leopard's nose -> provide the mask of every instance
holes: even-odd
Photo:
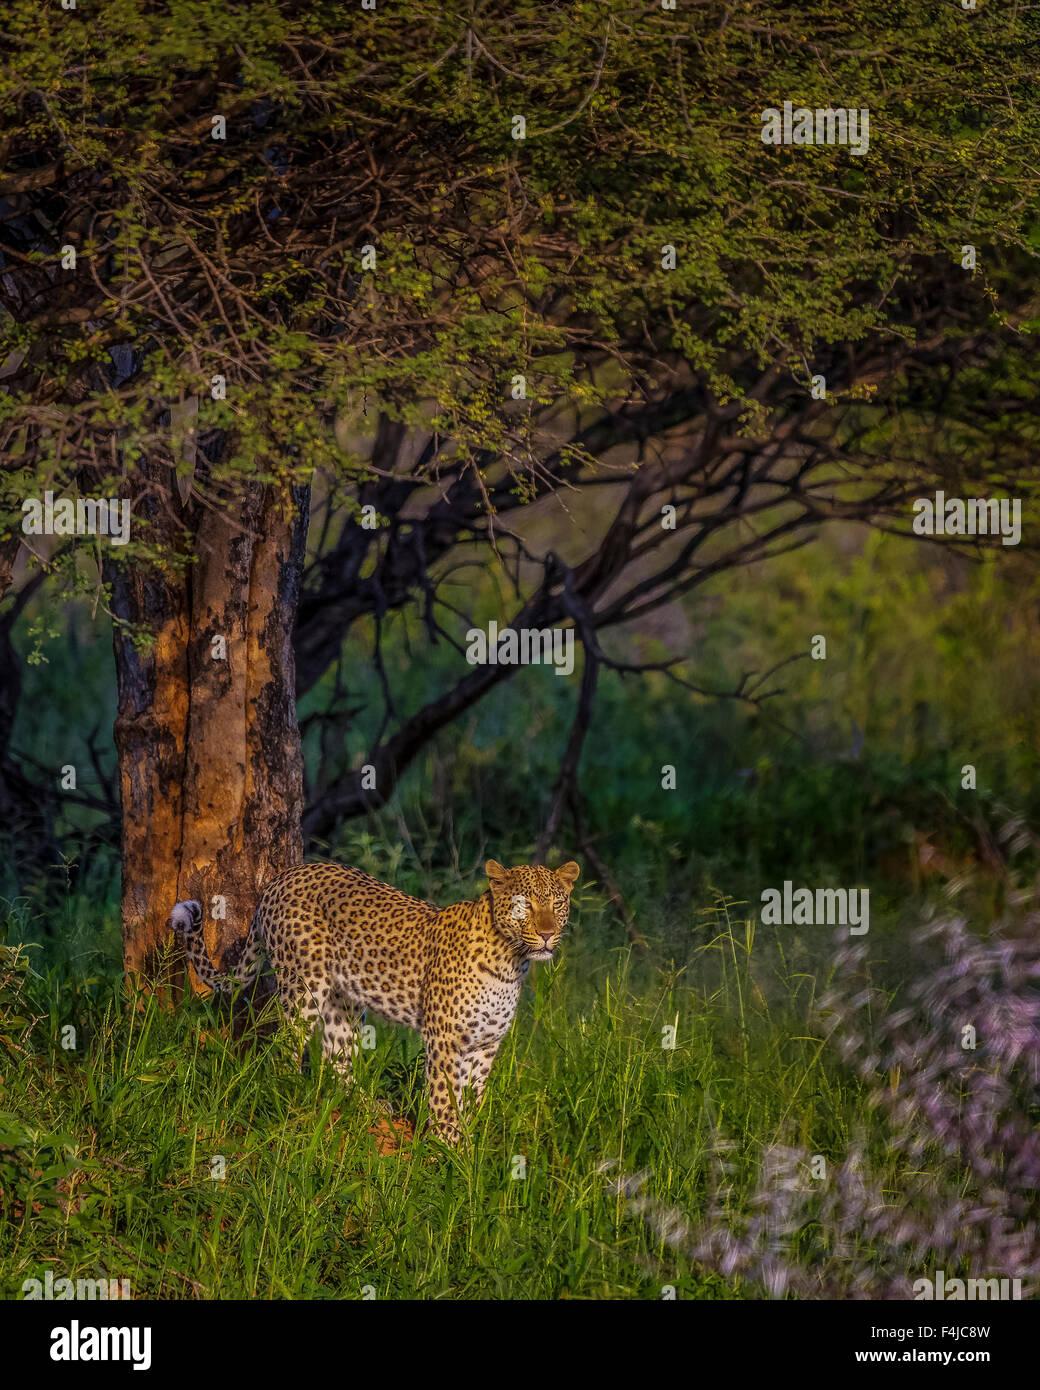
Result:
[[[551,949],[551,943],[554,935],[554,931],[543,931],[539,930],[538,934],[542,939],[546,949]]]

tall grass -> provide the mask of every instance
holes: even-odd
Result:
[[[166,1011],[155,996],[127,997],[110,981],[71,993],[8,962],[2,991],[4,1192],[0,1239],[0,1289],[8,1297],[50,1267],[57,1276],[126,1278],[138,1294],[167,1297],[435,1297],[616,1298],[660,1296],[663,1241],[630,1218],[600,1171],[603,1158],[653,1170],[661,1193],[689,1207],[703,1199],[718,1127],[738,1133],[751,1159],[794,1116],[806,1142],[831,1150],[841,1143],[857,1106],[857,1082],[824,1065],[820,1042],[801,1022],[812,982],[788,977],[779,959],[757,961],[752,933],[724,902],[708,914],[710,932],[687,966],[635,964],[626,948],[602,949],[603,902],[586,890],[565,958],[526,989],[467,1144],[452,1152],[425,1134],[420,1042],[408,1031],[381,1024],[348,1092],[315,1054],[308,1076],[281,1042],[248,1030],[236,1040],[212,1007],[198,1000]],[[740,1284],[687,1269],[668,1276],[685,1297],[739,1297]],[[62,1027],[75,1027],[75,1046],[62,1048]],[[389,1101],[398,1127],[382,1113]]]

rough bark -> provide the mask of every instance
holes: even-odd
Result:
[[[151,509],[166,542],[180,522],[190,528],[196,560],[182,574],[112,566],[114,612],[136,628],[149,628],[155,639],[149,651],[137,651],[128,632],[115,633],[118,703],[115,733],[123,796],[123,925],[125,969],[144,983],[157,981],[159,949],[170,940],[168,917],[175,901],[196,897],[204,906],[206,943],[218,964],[227,961],[246,934],[259,893],[272,876],[302,861],[302,753],[295,709],[295,675],[291,642],[306,529],[307,491],[253,483],[238,491],[233,509],[194,497],[178,508],[163,465],[138,470],[135,508]],[[153,502],[162,486],[162,504]]]

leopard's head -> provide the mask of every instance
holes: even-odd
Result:
[[[498,930],[530,960],[550,960],[568,918],[571,891],[580,874],[579,866],[572,861],[555,870],[540,866],[520,866],[507,869],[493,859],[484,866],[489,881],[492,915]]]

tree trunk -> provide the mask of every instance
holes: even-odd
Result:
[[[160,949],[172,940],[167,921],[175,902],[193,897],[203,903],[206,943],[216,963],[227,964],[246,935],[260,891],[277,873],[302,861],[302,751],[296,715],[292,636],[307,525],[308,490],[251,483],[237,489],[232,507],[215,506],[211,496],[178,506],[166,465],[143,465],[132,474],[133,514],[147,513],[159,528],[159,542],[172,545],[179,524],[190,528],[196,562],[179,574],[106,562],[116,617],[155,634],[148,651],[136,650],[130,633],[117,627],[115,638],[118,696],[115,731],[123,798],[123,931],[125,971],[147,985],[158,982]],[[192,988],[202,988],[191,971]]]

